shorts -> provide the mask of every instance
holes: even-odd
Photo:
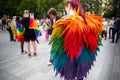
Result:
[[[25,43],[26,42],[35,41],[36,39],[36,38],[34,30],[28,30],[30,31],[25,31],[24,36]]]

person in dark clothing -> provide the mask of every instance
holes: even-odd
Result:
[[[48,24],[49,26],[49,28],[48,32],[51,36],[53,28],[52,26],[56,21],[60,19],[60,18],[61,17],[57,16],[57,12],[55,8],[50,8],[47,13],[50,17],[51,19],[50,20],[50,24]]]
[[[57,16],[57,12],[55,8],[50,8],[47,13],[50,17],[51,19],[50,20],[50,24],[46,24],[49,26],[48,33],[49,34],[51,35],[52,33],[53,27],[52,26],[56,21],[60,19],[60,18],[61,17]],[[52,64],[54,61],[51,55],[50,58],[50,59],[48,63],[47,63],[49,66],[52,65]]]
[[[112,43],[114,43],[114,39],[117,44],[119,38],[119,33],[120,33],[120,18],[116,19],[114,23],[113,32],[112,32]],[[115,37],[116,34],[116,37]],[[116,39],[115,39],[116,38]]]
[[[11,29],[11,24],[10,26],[11,20],[8,20],[7,23],[7,31],[9,32],[10,36],[10,41],[14,41],[15,42],[12,30]]]
[[[34,51],[34,55],[36,56],[37,55],[36,52],[36,43],[35,42],[36,38],[35,34],[34,29],[30,29],[29,27],[30,21],[29,11],[28,10],[24,10],[24,17],[21,22],[21,23],[25,29],[24,35],[24,39],[27,45],[27,48],[28,52],[27,52],[29,57],[30,55],[31,57],[30,46],[30,41],[32,41],[32,43]]]
[[[20,36],[16,37],[16,41],[17,39],[20,43],[21,50],[21,54],[26,53],[28,52],[24,51],[24,37],[22,33],[21,35],[19,34],[20,32],[19,31],[23,32],[22,31],[24,32],[24,30],[21,24],[21,17],[17,16],[15,21],[16,27],[16,31],[17,29],[16,34],[18,34]]]
[[[6,27],[6,21],[4,17],[2,20],[2,31],[4,31]]]

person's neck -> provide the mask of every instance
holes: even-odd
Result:
[[[56,17],[55,15],[53,19],[56,19]]]

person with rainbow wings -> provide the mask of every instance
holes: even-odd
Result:
[[[51,39],[49,43],[52,45],[50,53],[51,53],[51,56],[53,56],[54,62],[53,61],[54,70],[56,71],[56,75],[58,74],[66,80],[83,80],[86,76],[87,78],[87,74],[91,68],[93,64],[96,59],[97,54],[99,50],[99,46],[102,45],[101,40],[99,36],[102,30],[103,30],[102,23],[102,18],[99,16],[95,14],[87,13],[89,12],[84,12],[84,9],[83,9],[79,0],[66,0],[67,4],[65,8],[66,8],[67,14],[65,17],[63,17],[54,24],[53,27],[54,28],[52,34]]]

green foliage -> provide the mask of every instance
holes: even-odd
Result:
[[[17,12],[18,14],[22,14],[25,9],[29,10],[30,12],[35,13],[36,11],[36,1],[34,0],[21,0],[21,2],[20,2],[18,7],[17,8]]]
[[[108,1],[107,1],[105,5],[107,7],[104,7],[102,11],[105,12],[104,15],[104,17],[114,17],[112,16],[116,17],[120,16],[120,12],[118,8],[117,8],[119,0],[110,0]]]
[[[85,11],[88,11],[92,13],[101,14],[101,9],[102,1],[100,0],[81,0],[81,2],[83,6],[83,9],[84,7]]]
[[[35,14],[36,17],[46,17],[47,12],[49,8],[53,7],[57,9],[58,11],[62,11],[62,6],[64,5],[62,5],[64,0],[0,0],[0,11],[1,9],[0,15],[1,17],[5,14],[13,16],[14,15],[22,15],[22,14],[25,9],[27,9],[31,12]]]
[[[43,18],[46,17],[48,9],[52,7],[56,8],[59,14],[61,14],[63,10],[65,4],[65,0],[0,0],[0,17],[1,17],[5,14],[12,16],[15,15],[22,15],[24,10],[27,9],[31,12],[35,14],[35,17]],[[84,9],[86,10],[84,11],[88,11],[90,12],[99,14],[104,13],[104,16],[119,16],[120,14],[120,12],[117,7],[117,4],[119,0],[105,0],[104,1],[106,1],[105,6],[106,7],[102,7],[103,2],[103,0],[80,0],[82,4]],[[115,13],[117,14],[114,14]]]
[[[8,15],[16,14],[16,7],[20,1],[18,0],[1,0],[0,3],[0,12],[1,10],[0,15],[1,16],[4,14],[10,14]]]
[[[41,18],[42,17],[47,17],[45,16],[47,12],[49,9],[49,8],[53,7],[57,9],[57,11],[62,11],[62,8],[63,4],[62,6],[63,2],[62,1],[64,0],[36,0],[37,7],[37,11],[35,12],[40,13]]]

